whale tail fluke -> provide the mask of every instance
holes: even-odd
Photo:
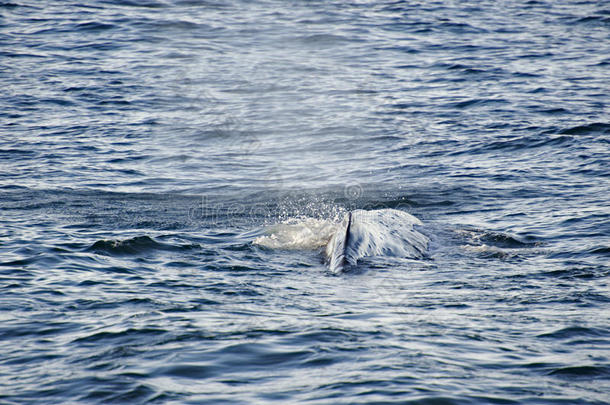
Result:
[[[350,239],[350,232],[352,221],[352,212],[348,212],[344,219],[337,230],[331,238],[326,247],[326,251],[327,263],[332,272],[338,272],[342,270],[349,258],[346,258],[346,252]]]
[[[423,258],[427,249],[429,239],[414,227],[422,224],[418,219],[405,212],[393,209],[382,209],[372,211],[356,210],[348,213],[343,220],[327,245],[326,250],[327,263],[331,271],[337,273],[343,271],[346,265],[355,265],[358,259],[371,256],[387,256],[411,258]]]

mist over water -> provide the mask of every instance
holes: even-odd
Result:
[[[155,0],[33,1],[0,1],[0,404],[119,403],[158,403],[471,404],[475,403],[604,404],[610,402],[610,170],[610,6],[601,1],[385,1],[319,2]],[[389,208],[410,213],[423,222],[419,230],[430,239],[425,257],[366,256],[346,272],[334,275],[324,263],[323,248],[348,211]]]

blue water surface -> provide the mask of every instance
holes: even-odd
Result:
[[[0,0],[0,404],[289,404],[608,404],[610,395],[610,3],[584,0],[455,1],[97,0],[86,1]],[[335,276],[325,265],[319,249],[271,249],[252,243],[275,223],[315,220],[337,222],[349,209],[402,209],[420,218],[431,243],[423,261],[378,256],[362,260],[356,268]]]

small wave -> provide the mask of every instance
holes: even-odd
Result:
[[[35,256],[36,257],[31,257],[22,259],[12,260],[4,262],[0,262],[0,266],[12,267],[19,266],[26,266],[30,264],[34,263],[40,258]]]
[[[506,251],[500,248],[483,244],[484,245],[462,245],[461,247],[465,250],[472,252],[478,255],[483,258],[494,259],[507,259],[518,256],[513,252]]]
[[[514,151],[560,145],[571,142],[574,139],[566,134],[562,136],[551,135],[545,136],[527,136],[515,138],[507,140],[481,143],[481,145],[457,150],[448,154],[450,155],[475,154],[480,154],[504,150],[509,151]]]
[[[156,241],[148,236],[140,236],[124,240],[100,240],[96,242],[86,250],[92,252],[104,254],[121,256],[122,255],[133,255],[160,250],[177,250],[190,249],[197,245],[175,245],[167,244]]]
[[[610,134],[610,123],[603,123],[599,122],[597,123],[592,123],[585,125],[581,125],[569,128],[564,129],[559,132],[560,134],[573,135],[585,135],[598,133],[601,134]]]
[[[354,40],[349,39],[345,37],[339,35],[329,34],[315,34],[313,35],[305,36],[297,38],[297,40],[305,44],[311,45],[322,46],[327,46],[338,45],[343,44],[347,42],[353,42]]]
[[[297,250],[310,250],[324,247],[328,242],[337,228],[338,224],[329,220],[324,220],[312,218],[304,218],[302,219],[290,219],[284,222],[270,227],[265,230],[265,234],[256,238],[253,243],[259,246],[272,249]]]
[[[508,101],[504,99],[499,98],[497,99],[472,99],[456,102],[450,103],[446,105],[448,107],[462,109],[481,106],[485,106],[491,104],[508,104]]]
[[[541,244],[537,242],[526,242],[521,240],[514,236],[505,233],[475,229],[465,229],[463,230],[457,230],[456,232],[466,238],[469,243],[475,245],[483,245],[488,244],[497,248],[511,249],[528,248],[539,246]]]
[[[30,150],[18,149],[12,148],[14,149],[0,149],[0,157],[6,158],[25,157],[30,157],[34,156],[38,154],[38,152],[34,150]]]
[[[590,16],[579,18],[574,22],[577,23],[588,24],[601,25],[610,25],[610,17],[608,17],[600,15],[592,15],[594,16]]]
[[[587,252],[589,253],[603,256],[610,257],[610,246],[597,246],[592,248]]]
[[[73,50],[88,51],[112,51],[121,49],[124,45],[117,42],[107,41],[102,42],[92,42],[80,45],[77,45],[72,48]]]
[[[112,24],[101,23],[92,21],[93,22],[88,22],[77,24],[74,28],[74,30],[79,31],[103,31],[111,29],[116,28],[116,26]]]
[[[217,367],[205,365],[189,364],[176,364],[178,365],[165,366],[158,369],[153,372],[154,375],[159,375],[173,377],[197,379],[208,378],[212,377],[218,374],[219,371]]]
[[[606,379],[610,378],[610,367],[604,366],[574,366],[572,367],[567,367],[556,369],[550,372],[549,375],[559,376],[569,378],[589,378],[593,377],[598,378],[602,378]]]
[[[159,336],[168,332],[166,330],[157,328],[130,328],[119,331],[104,331],[96,332],[86,336],[81,336],[76,338],[71,342],[75,343],[96,344],[101,341],[113,341],[126,343],[141,337],[146,338],[153,336]]]
[[[605,66],[610,65],[610,59],[605,59],[596,64],[596,66]]]
[[[562,339],[569,338],[586,336],[593,337],[603,337],[608,336],[608,330],[602,330],[593,328],[577,327],[566,327],[551,332],[547,332],[539,335],[536,337],[543,338],[555,338]]]
[[[169,6],[166,3],[158,1],[150,0],[137,0],[139,1],[131,0],[106,0],[102,2],[113,5],[132,7],[143,8],[164,8]]]
[[[45,99],[40,99],[40,103],[53,104],[53,105],[64,106],[71,106],[76,104],[75,102],[64,98],[43,98]]]
[[[92,389],[83,396],[77,399],[86,403],[145,403],[162,401],[167,399],[164,394],[159,394],[152,388],[143,384],[138,384],[122,383],[115,386],[111,389],[104,388]],[[77,383],[87,386],[104,386],[105,381],[95,379],[91,380],[77,380]],[[125,375],[125,380],[133,375]]]
[[[210,26],[203,23],[197,23],[189,21],[183,20],[144,20],[134,24],[136,26],[141,27],[146,29],[165,30],[182,30],[186,31],[191,30],[207,30],[211,28]]]
[[[553,277],[553,278],[570,280],[571,279],[587,279],[602,278],[606,277],[610,274],[610,270],[606,267],[601,265],[597,267],[591,266],[579,267],[563,269],[548,271],[540,273],[543,276]]]
[[[571,114],[571,111],[564,108],[545,108],[535,107],[534,110],[540,113],[551,115]]]
[[[481,241],[486,242],[492,244],[497,247],[506,248],[519,248],[532,247],[537,246],[537,243],[524,242],[513,236],[504,233],[487,231],[482,234],[480,238]]]
[[[473,26],[473,25],[461,22],[454,22],[448,21],[450,22],[444,22],[438,25],[434,28],[438,28],[444,31],[448,31],[454,33],[462,34],[467,33],[486,33],[489,31],[480,27]]]
[[[526,242],[508,234],[499,232],[487,231],[475,229],[455,230],[462,240],[461,248],[465,250],[473,253],[483,258],[507,260],[509,259],[522,257],[525,253],[525,249],[531,249],[542,244],[539,242]]]
[[[162,249],[163,245],[155,241],[151,238],[147,236],[140,236],[125,240],[101,240],[94,243],[91,247],[86,250],[98,253],[106,253],[112,255],[131,255],[158,249]]]

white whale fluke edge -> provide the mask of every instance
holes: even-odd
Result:
[[[405,212],[394,209],[381,209],[372,211],[362,210],[351,211],[347,214],[332,236],[325,249],[327,265],[332,272],[338,273],[344,270],[346,265],[355,265],[360,258],[375,256],[388,256],[418,259],[424,257],[430,239],[415,228],[423,224],[417,218]]]

